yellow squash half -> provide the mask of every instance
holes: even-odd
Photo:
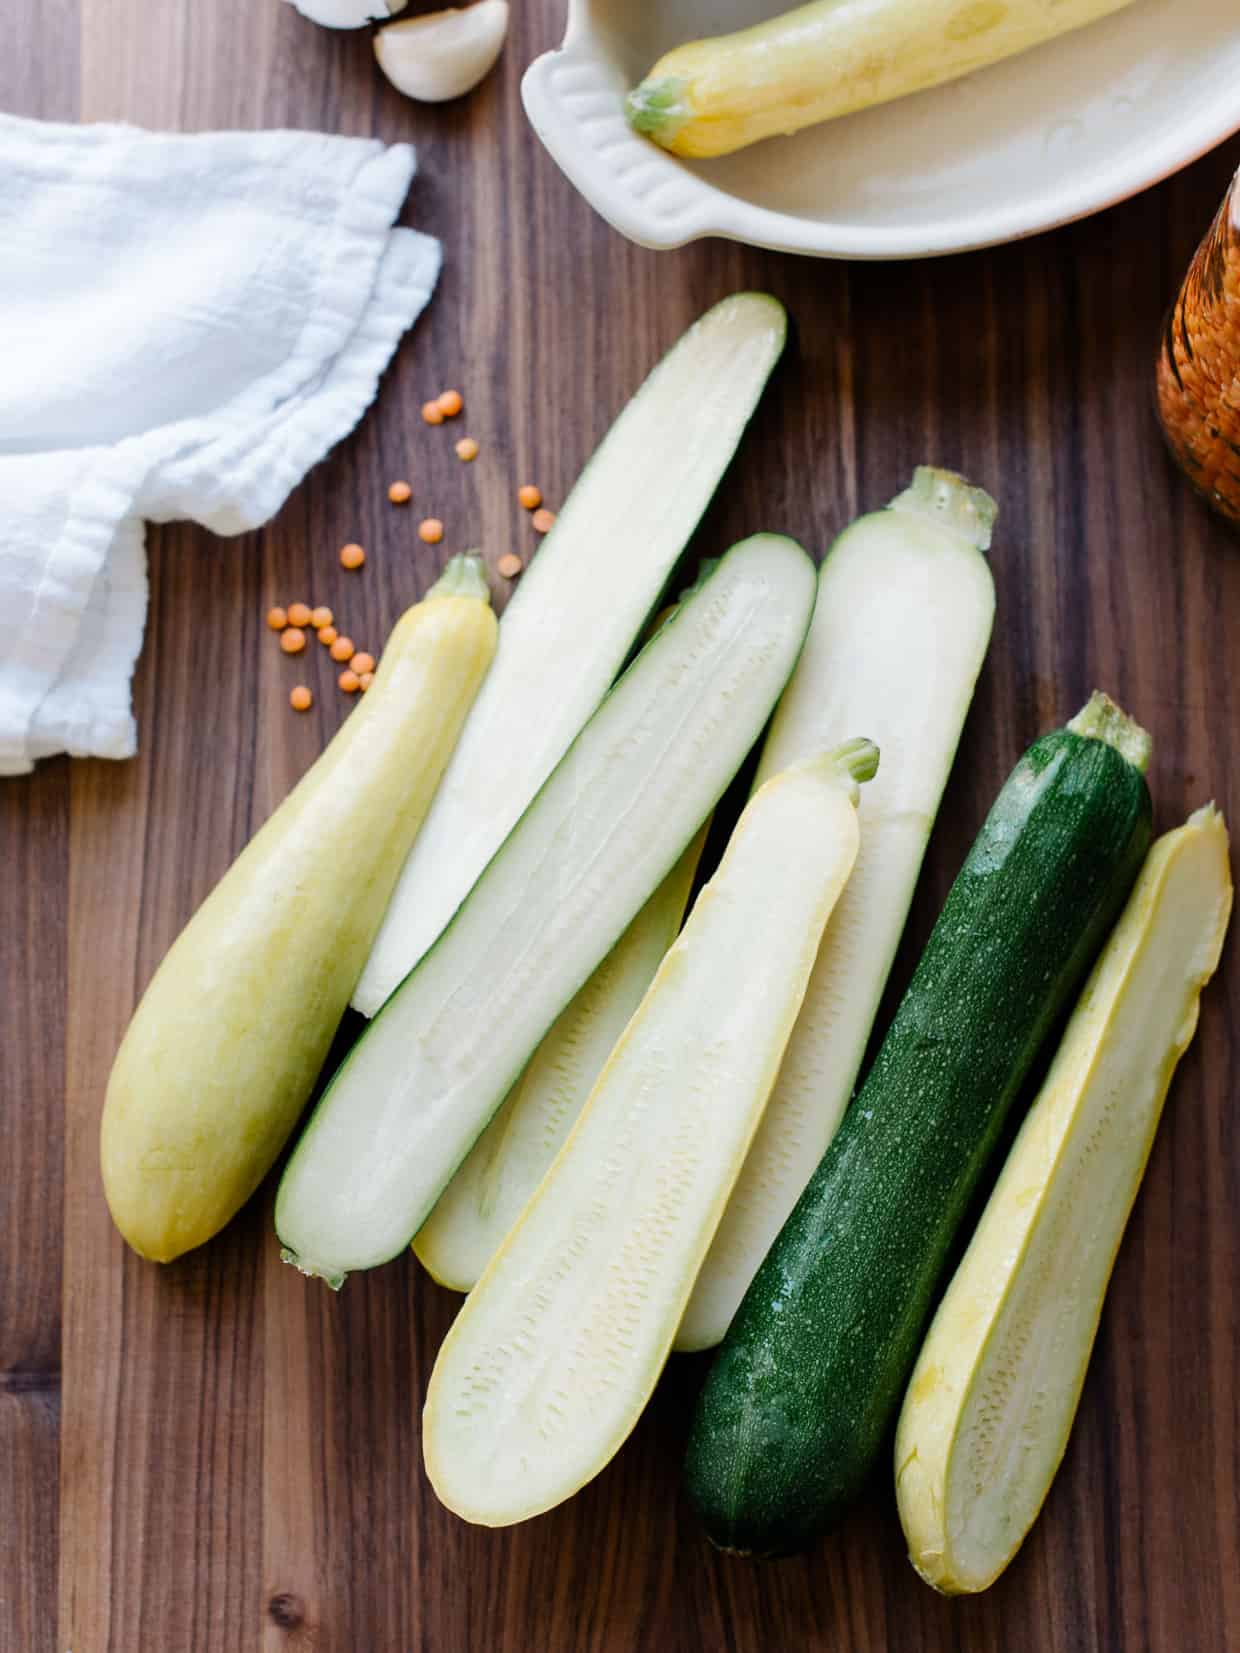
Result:
[[[896,1439],[896,1494],[911,1560],[924,1579],[944,1593],[976,1592],[993,1582],[1013,1558],[1039,1512],[1067,1445],[1116,1252],[1142,1177],[1172,1075],[1197,1026],[1199,995],[1218,963],[1232,901],[1226,827],[1210,805],[1154,844],[1117,927],[1093,971],[1041,1090],[1020,1132],[966,1253],[930,1328],[904,1402]]]
[[[406,612],[392,632],[371,687],[317,762],[242,852],[169,950],[137,1008],[111,1072],[102,1122],[101,1159],[106,1196],[116,1225],[133,1248],[147,1258],[167,1262],[214,1235],[250,1196],[281,1150],[312,1090],[407,855],[495,649],[497,627],[480,558],[456,557],[426,599]]]

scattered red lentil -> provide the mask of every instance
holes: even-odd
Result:
[[[350,570],[359,569],[365,561],[365,551],[360,544],[351,542],[343,546],[339,554],[339,559],[343,567]]]
[[[520,574],[523,568],[523,561],[519,556],[513,553],[507,553],[498,558],[497,569],[500,575],[506,579],[511,579]]]
[[[444,526],[441,520],[433,518],[427,518],[420,523],[417,531],[419,536],[425,543],[432,544],[440,543],[444,534]]]
[[[550,531],[556,520],[555,514],[547,509],[541,508],[533,512],[531,519],[532,525],[538,533],[544,534]]]
[[[292,654],[299,653],[305,648],[306,642],[305,632],[301,629],[296,627],[288,627],[280,633],[280,646],[285,653]]]
[[[429,425],[441,425],[444,420],[444,414],[437,401],[433,400],[425,403],[422,408],[422,418]]]
[[[329,647],[336,641],[338,633],[334,625],[329,623],[318,628],[317,633],[318,640],[324,645]]]
[[[288,616],[286,611],[283,607],[275,606],[268,610],[266,617],[266,625],[274,631],[282,631],[288,623]]]
[[[339,634],[330,646],[330,654],[332,659],[338,662],[346,662],[351,659],[355,651],[355,646],[350,638]]]
[[[350,669],[346,669],[339,674],[338,685],[343,692],[350,694],[357,692],[361,685],[358,675]]]
[[[360,688],[364,693],[370,687],[373,680],[374,675],[373,671],[367,671],[360,674],[359,680]]]
[[[463,399],[459,391],[452,388],[441,393],[436,400],[436,404],[440,412],[445,416],[450,418],[458,416],[461,412],[463,407]]]
[[[312,612],[309,606],[303,602],[294,602],[288,608],[288,621],[293,627],[304,628],[311,624]]]
[[[310,624],[317,630],[331,626],[334,618],[333,612],[329,607],[319,606],[313,609],[310,618]]]
[[[401,480],[391,483],[388,489],[388,497],[390,502],[395,505],[403,505],[408,503],[412,496],[412,489],[408,481]]]
[[[313,703],[312,692],[308,686],[300,684],[293,688],[290,694],[290,705],[295,711],[302,712],[309,710]]]
[[[531,484],[524,484],[517,491],[518,502],[524,509],[532,511],[536,509],[541,505],[543,497],[539,488]]]
[[[373,673],[375,665],[374,657],[366,651],[357,651],[351,658],[349,663],[352,669],[360,676]]]
[[[468,463],[477,457],[479,450],[479,443],[473,437],[463,437],[455,443],[455,451],[459,459]]]

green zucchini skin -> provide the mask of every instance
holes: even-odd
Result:
[[[1134,882],[1151,839],[1151,804],[1143,775],[1110,744],[1062,728],[1034,742],[1006,782],[958,876],[875,1062],[832,1143],[744,1297],[700,1395],[687,1450],[686,1487],[714,1543],[729,1550],[772,1556],[803,1548],[829,1527],[859,1492],[895,1418],[956,1231],[1013,1103],[1044,1040],[1093,961]]]

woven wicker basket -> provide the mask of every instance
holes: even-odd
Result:
[[[1238,173],[1196,254],[1165,325],[1157,372],[1159,413],[1173,454],[1196,488],[1226,518],[1240,527],[1240,177]]]

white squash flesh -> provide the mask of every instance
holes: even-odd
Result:
[[[1144,1171],[1172,1075],[1196,1028],[1200,992],[1217,967],[1232,901],[1226,827],[1211,805],[1155,843],[1116,929],[1088,981],[1041,1091],[1033,1104],[923,1346],[902,1410],[896,1441],[896,1493],[912,1562],[923,1578],[945,1593],[982,1591],[1007,1567],[1036,1518],[1066,1448],[1116,1253]]]
[[[559,1504],[600,1471],[634,1427],[659,1377],[692,1284],[776,1073],[828,915],[853,866],[858,840],[854,773],[871,773],[875,749],[861,741],[847,754],[831,754],[777,776],[749,800],[722,861],[599,1077],[574,1130],[516,1225],[474,1288],[443,1345],[432,1375],[423,1422],[427,1471],[440,1500],[465,1519],[489,1526],[509,1525]]]
[[[708,310],[661,361],[618,417],[575,485],[503,616],[496,658],[401,880],[352,1002],[371,1017],[433,944],[618,674],[728,464],[784,345],[787,318],[781,305],[765,295],[742,292]]]
[[[705,835],[704,828],[616,945],[550,1029],[519,1080],[452,1179],[413,1243],[419,1259],[438,1284],[463,1292],[471,1290],[525,1206],[569,1134],[601,1070],[680,929]]]
[[[815,613],[806,645],[764,745],[757,782],[863,728],[883,752],[882,769],[860,800],[862,847],[850,882],[832,917],[776,1085],[677,1336],[678,1350],[704,1349],[720,1342],[750,1282],[833,1136],[848,1103],[908,912],[929,836],[990,637],[994,608],[993,583],[982,551],[989,543],[994,502],[950,474],[923,467],[891,508],[864,516],[841,535],[822,564]]]
[[[291,1262],[336,1284],[350,1270],[378,1265],[404,1250],[549,1028],[673,867],[735,773],[768,718],[799,653],[814,601],[814,569],[800,546],[779,536],[759,535],[734,547],[639,655],[573,744],[437,944],[392,998],[340,1068],[288,1163],[277,1199],[276,1223]]]

